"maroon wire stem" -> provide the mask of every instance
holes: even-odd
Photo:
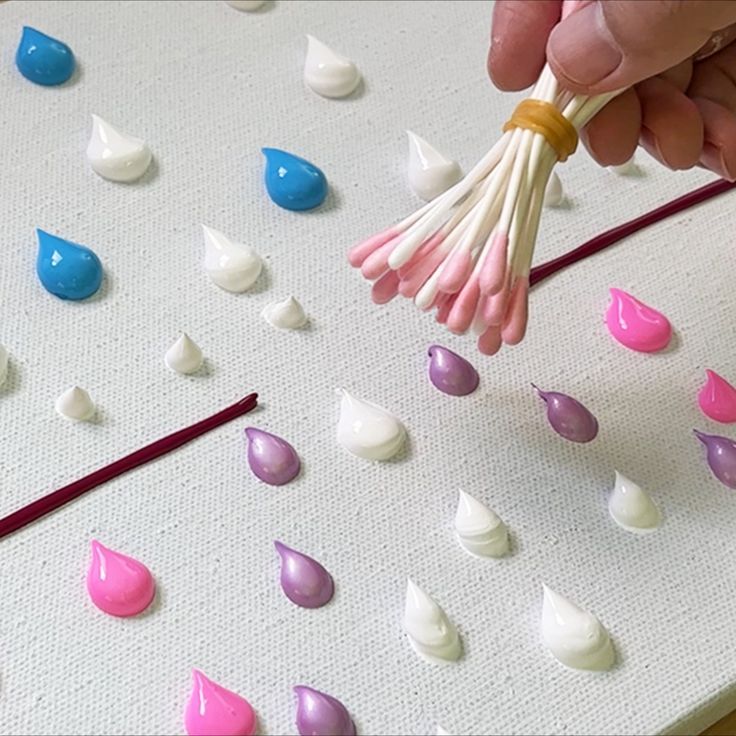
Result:
[[[605,249],[632,234],[662,220],[736,187],[736,183],[720,179],[667,203],[647,213],[603,233],[559,257],[532,268],[530,274],[530,285],[534,286],[550,276],[565,268],[589,257]]]
[[[142,448],[126,456],[36,500],[0,520],[0,539],[33,522],[100,485],[122,474],[172,451],[198,437],[224,424],[253,410],[257,405],[257,393],[251,393],[227,408],[195,424],[177,431]]]

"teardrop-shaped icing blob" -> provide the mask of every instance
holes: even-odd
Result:
[[[249,426],[245,431],[248,442],[247,456],[249,465],[252,471],[259,479],[268,484],[277,486],[286,484],[295,478],[299,474],[301,465],[299,457],[293,447],[285,440],[268,432]]]
[[[736,388],[719,375],[710,369],[706,369],[706,381],[698,393],[698,402],[702,412],[708,417],[720,423],[736,423]]]
[[[340,98],[351,94],[359,84],[361,76],[356,66],[353,62],[337,53],[312,36],[307,34],[308,46],[304,69],[304,80],[307,86],[320,95],[329,98]]]
[[[327,180],[323,172],[313,164],[293,154],[274,148],[262,148],[266,161],[264,180],[269,197],[280,207],[294,211],[302,211],[316,208],[325,200],[328,190]]]
[[[265,4],[265,0],[226,0],[227,4],[236,9],[244,11],[253,11],[257,10]]]
[[[422,138],[411,131],[407,131],[409,142],[408,177],[410,185],[415,194],[425,201],[431,201],[459,181],[463,175],[458,162],[449,159]]]
[[[98,291],[102,282],[103,272],[102,264],[96,254],[88,248],[50,234],[37,228],[38,250],[36,269],[39,280],[47,291],[62,299],[81,300],[90,297]]]
[[[667,347],[672,335],[672,327],[669,321],[664,315],[641,302],[629,294],[616,288],[611,288],[610,292],[612,300],[606,314],[606,324],[612,336],[623,345],[633,350],[641,352],[656,352]]]
[[[167,351],[164,357],[165,364],[172,370],[181,374],[189,374],[194,373],[199,370],[203,362],[203,355],[201,350],[191,338],[186,333],[182,333]]]
[[[7,378],[9,362],[9,358],[7,350],[4,346],[0,345],[0,387],[4,384]]]
[[[406,432],[402,423],[394,416],[381,407],[353,396],[346,391],[342,390],[340,414],[337,430],[337,442],[359,457],[371,460],[388,460],[399,452],[405,441]]]
[[[155,596],[155,582],[148,568],[139,561],[105,547],[95,539],[91,541],[92,560],[87,575],[87,590],[94,604],[101,610],[113,616],[128,617],[139,614],[149,606]]]
[[[271,325],[280,329],[299,329],[303,327],[307,324],[308,319],[301,304],[292,296],[291,296],[282,301],[270,303],[264,307],[262,314],[263,318]]]
[[[31,27],[24,26],[20,42],[16,54],[16,65],[21,74],[30,81],[43,86],[53,86],[63,84],[72,76],[75,68],[75,59],[71,49],[68,45]]]
[[[460,659],[462,648],[458,632],[453,624],[439,605],[409,579],[407,583],[405,606],[403,620],[403,628],[412,647],[420,657],[432,664],[439,664]]]
[[[198,670],[193,669],[193,687],[185,712],[185,728],[189,736],[253,736],[257,729],[257,718],[254,710],[248,701],[239,695],[225,688],[211,680]]]
[[[550,424],[555,431],[563,437],[573,442],[584,443],[592,441],[598,435],[598,421],[589,410],[577,400],[563,393],[542,391],[533,384],[531,384],[538,394],[547,403],[547,417]]]
[[[317,608],[325,605],[332,599],[334,592],[334,582],[331,576],[321,564],[312,558],[285,545],[275,540],[274,545],[281,559],[281,567],[280,582],[285,595],[296,605],[306,608]]]
[[[80,387],[75,386],[68,389],[58,397],[55,403],[55,410],[64,418],[76,421],[86,421],[92,418],[95,413],[95,405],[88,393]]]
[[[300,736],[355,736],[356,730],[350,714],[342,703],[330,695],[321,692],[307,686],[300,685],[293,688],[295,694],[297,698],[296,721],[296,726]]]
[[[430,380],[437,389],[447,394],[458,396],[467,395],[475,391],[479,383],[479,376],[476,370],[467,360],[450,350],[438,345],[432,345],[427,352],[430,358],[428,371]]]
[[[439,724],[437,724],[436,727],[436,736],[450,736],[448,731],[445,729]]]
[[[205,252],[204,267],[210,277],[215,284],[224,290],[236,293],[244,292],[252,286],[258,278],[262,270],[263,261],[253,248],[247,245],[233,242],[219,231],[202,225],[204,237]]]
[[[552,171],[546,187],[543,202],[544,206],[549,207],[558,207],[564,202],[564,193],[561,181],[559,177],[555,171]]]
[[[509,551],[509,540],[507,527],[495,512],[464,491],[460,490],[458,504],[454,522],[455,532],[461,547],[471,555],[479,557],[501,557]]]
[[[543,585],[544,594],[541,629],[543,641],[550,651],[562,664],[575,669],[600,671],[609,669],[613,665],[615,657],[609,634],[597,618],[574,603]]]
[[[726,437],[708,434],[694,430],[697,437],[705,446],[707,451],[707,461],[713,473],[723,484],[732,489],[736,489],[736,442]]]
[[[631,532],[646,532],[653,531],[660,525],[661,517],[659,510],[650,497],[641,487],[616,471],[614,487],[609,497],[608,504],[610,515],[619,526]]]
[[[147,169],[152,159],[151,151],[143,140],[129,135],[120,131],[96,115],[92,114],[93,127],[86,153],[88,159],[93,170],[100,176],[111,181],[122,182],[132,182],[141,177]]]

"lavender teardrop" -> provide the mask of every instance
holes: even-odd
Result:
[[[466,359],[446,348],[438,345],[433,345],[427,350],[430,358],[428,372],[430,380],[437,389],[449,395],[460,396],[467,395],[475,391],[479,383],[479,376],[476,370]]]
[[[275,541],[274,545],[281,558],[280,584],[285,594],[296,605],[307,608],[317,608],[325,605],[332,599],[334,592],[334,582],[332,577],[322,565],[311,557],[290,548],[279,541]]]
[[[716,478],[729,488],[736,489],[736,442],[727,437],[707,434],[694,430],[697,437],[705,446],[707,451],[707,462]]]
[[[300,736],[355,736],[356,731],[355,726],[345,706],[332,696],[325,694],[307,686],[297,686],[293,688],[297,698],[296,726]]]
[[[592,441],[597,435],[599,427],[597,419],[583,404],[568,395],[556,392],[547,392],[540,390],[536,385],[531,384],[538,394],[547,404],[547,417],[550,424],[555,431],[564,438],[577,443],[586,443]]]
[[[284,485],[293,479],[299,474],[301,465],[299,457],[293,447],[285,440],[275,435],[253,427],[248,427],[244,430],[248,441],[247,459],[253,473],[264,482],[271,485]]]

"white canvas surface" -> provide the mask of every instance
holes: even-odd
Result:
[[[690,429],[718,430],[697,411],[695,396],[706,366],[735,378],[733,194],[658,225],[535,290],[526,343],[489,360],[477,355],[472,337],[454,338],[408,303],[372,306],[368,286],[346,264],[347,247],[419,206],[405,184],[406,128],[412,129],[469,168],[494,142],[517,97],[495,92],[485,74],[490,2],[273,2],[257,14],[239,13],[222,2],[13,2],[0,6],[2,176],[0,180],[0,341],[11,352],[11,376],[0,394],[0,510],[2,514],[257,390],[262,409],[108,485],[0,543],[0,731],[7,734],[179,734],[193,666],[248,698],[259,714],[261,734],[295,734],[293,684],[309,684],[344,701],[362,734],[430,734],[438,721],[451,733],[646,733],[702,726],[736,705],[732,684],[736,679],[736,495],[712,479]],[[670,174],[642,155],[643,177],[625,179],[597,168],[582,150],[560,172],[571,206],[545,215],[536,261],[549,257],[709,180],[705,171]],[[542,648],[538,630],[542,581],[595,612],[613,636],[620,664],[606,675],[567,671]],[[83,586],[92,536],[147,563],[157,579],[160,597],[149,615],[116,621],[93,608]],[[388,408],[404,420],[412,442],[407,458],[375,465],[350,456],[334,442],[339,385]],[[36,226],[94,248],[107,270],[102,295],[87,303],[64,303],[43,291],[34,274]],[[438,669],[418,660],[399,628],[407,574],[436,599],[460,628],[466,652],[461,663]],[[612,284],[626,289],[667,314],[678,332],[675,349],[654,357],[628,352],[609,338],[602,321]],[[276,208],[263,191],[261,146],[289,149],[324,168],[333,189],[326,206],[309,214]],[[105,182],[89,169],[84,154],[93,112],[150,144],[157,163],[143,182],[128,186]],[[252,293],[236,296],[215,288],[201,269],[203,222],[255,247],[267,261],[267,273]],[[514,555],[500,561],[473,560],[458,547],[450,530],[459,486],[486,502],[506,520],[514,536]],[[82,66],[76,83],[56,90],[34,86],[18,75],[12,60],[23,23],[68,41]],[[280,591],[274,538],[312,555],[334,574],[338,592],[331,606],[312,611],[295,608]],[[307,31],[357,62],[366,80],[360,94],[344,101],[325,100],[306,90],[300,77]],[[250,423],[288,438],[304,460],[298,481],[278,489],[259,484],[247,468],[242,430]],[[666,521],[657,534],[634,537],[611,523],[604,502],[616,468],[649,489]],[[591,446],[569,445],[550,430],[529,382],[581,398],[600,418],[601,437]],[[425,379],[426,347],[437,340],[475,361],[482,387],[468,399],[440,395]],[[76,427],[54,415],[53,399],[77,382],[100,404],[100,422]],[[291,294],[300,298],[313,323],[298,334],[277,332],[259,317],[264,304]],[[163,353],[182,329],[206,352],[205,375],[180,377],[163,366]]]

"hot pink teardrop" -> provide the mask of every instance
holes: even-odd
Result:
[[[706,369],[706,381],[698,394],[698,403],[703,413],[708,417],[718,422],[725,423],[736,423],[736,388],[723,378],[710,369]]]
[[[619,342],[630,349],[641,352],[656,352],[665,348],[669,344],[672,334],[672,327],[668,319],[661,313],[641,302],[626,292],[612,287],[610,291],[612,301],[606,313],[606,324],[613,337]]]
[[[122,617],[134,616],[147,608],[155,596],[155,582],[148,568],[139,561],[105,547],[95,539],[91,541],[92,558],[87,577],[87,588],[91,599],[98,608],[111,615]]]
[[[193,672],[193,688],[185,712],[185,728],[189,736],[252,736],[256,733],[257,721],[254,709],[244,698],[212,681],[196,668]]]

